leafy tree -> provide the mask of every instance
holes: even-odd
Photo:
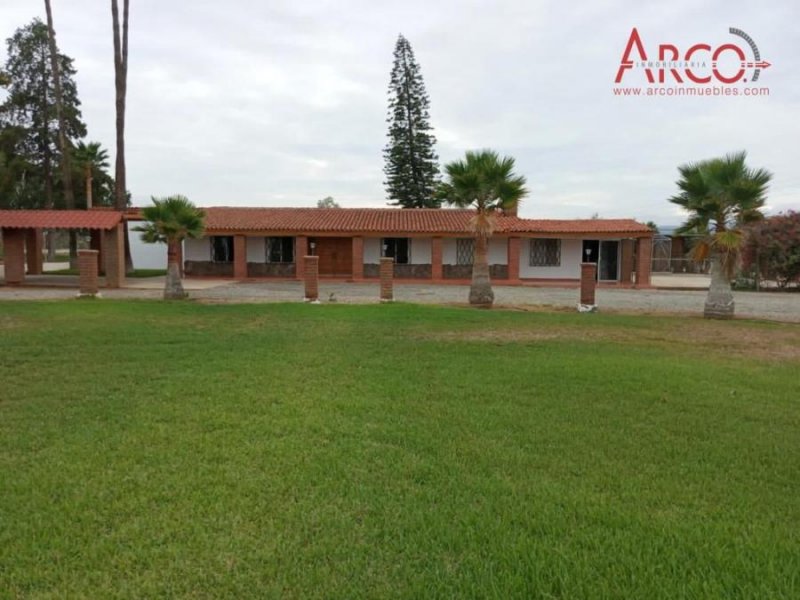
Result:
[[[204,232],[205,213],[181,194],[163,198],[152,198],[153,205],[142,208],[143,217],[146,221],[144,225],[136,227],[135,231],[141,232],[141,239],[147,243],[167,243],[167,272],[164,293],[164,299],[183,299],[187,297],[181,282],[181,271],[179,263],[180,247],[184,239],[201,237]]]
[[[335,201],[333,197],[328,196],[324,198],[317,201],[317,208],[341,208],[339,204]]]
[[[3,71],[8,95],[0,106],[0,146],[6,173],[0,182],[0,197],[5,204],[20,208],[32,208],[66,206],[63,195],[56,197],[56,169],[61,163],[61,152],[58,142],[59,131],[55,89],[47,26],[38,19],[20,28],[7,41],[7,58]],[[76,73],[70,57],[58,53],[58,64],[63,103],[64,132],[68,145],[85,136],[86,128],[81,118],[80,103],[74,78]]]
[[[745,271],[756,272],[758,277],[775,281],[780,289],[784,289],[792,283],[800,284],[800,212],[790,211],[788,213],[772,216],[754,224],[747,228],[743,257],[743,267]]]
[[[659,232],[659,229],[657,225],[654,221],[647,221],[646,224],[647,227],[656,234],[660,233]]]
[[[94,204],[94,197],[95,179],[99,179],[98,183],[107,183],[111,178],[107,175],[107,170],[109,166],[107,151],[101,147],[100,142],[89,142],[88,144],[80,141],[74,151],[74,156],[76,164],[81,170],[85,185],[86,207],[91,208]]]
[[[693,258],[699,260],[709,259],[711,264],[711,283],[705,305],[704,315],[708,318],[732,318],[735,307],[730,285],[744,240],[742,227],[763,218],[762,209],[772,174],[764,169],[751,169],[746,164],[746,152],[742,151],[718,158],[682,165],[678,168],[681,177],[676,183],[680,192],[669,200],[688,212],[689,217],[682,227],[678,229],[677,234],[700,233],[703,237],[697,240],[692,250]]]
[[[408,41],[400,34],[394,50],[394,61],[389,88],[388,131],[389,141],[383,152],[385,161],[384,172],[386,176],[385,186],[390,204],[404,208],[439,207],[435,194],[439,171],[438,160],[434,147],[436,141],[429,120],[429,100],[420,70]]]
[[[474,230],[475,238],[475,248],[471,286],[469,296],[470,304],[489,307],[493,304],[494,296],[489,276],[488,253],[488,242],[494,230],[497,211],[515,209],[520,200],[528,194],[525,177],[514,173],[515,160],[510,157],[501,157],[495,152],[488,149],[475,152],[467,151],[465,159],[452,162],[445,166],[446,181],[440,185],[437,194],[440,200],[463,208],[470,207],[474,208],[476,213],[471,222]]]

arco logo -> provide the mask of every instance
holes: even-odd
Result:
[[[762,69],[768,68],[772,64],[762,59],[758,48],[752,38],[740,29],[731,27],[728,32],[745,42],[728,42],[715,47],[707,43],[697,43],[689,47],[683,52],[674,44],[666,43],[658,44],[657,56],[648,55],[637,28],[633,28],[623,53],[614,83],[621,83],[628,70],[638,68],[644,70],[648,83],[659,83],[682,84],[687,83],[708,84],[714,81],[725,84],[756,82]]]

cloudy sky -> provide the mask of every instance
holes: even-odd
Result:
[[[151,195],[186,194],[199,205],[310,206],[328,194],[347,207],[385,206],[381,151],[385,143],[386,94],[395,40],[401,31],[412,43],[431,98],[431,115],[443,163],[461,156],[466,149],[489,147],[516,158],[519,172],[527,177],[531,193],[520,212],[526,217],[634,217],[670,225],[681,221],[680,213],[665,200],[673,193],[677,164],[746,148],[752,165],[770,168],[775,174],[768,205],[771,212],[800,207],[800,77],[798,73],[800,4],[796,0],[671,2],[490,0],[481,1],[271,0],[131,0],[127,143],[128,183],[136,204],[145,204]],[[748,32],[771,67],[762,73],[758,84],[769,87],[769,97],[618,97],[611,92],[622,53],[633,27],[637,27],[650,58],[655,57],[659,43],[673,43],[683,51],[699,41],[713,46],[743,41],[727,33],[730,26]],[[90,138],[114,148],[113,59],[109,0],[52,0],[60,50],[75,58],[79,90]],[[36,15],[44,18],[43,1],[5,0],[0,5],[0,36],[6,38]],[[641,85],[645,78],[640,70],[625,74],[624,84]]]

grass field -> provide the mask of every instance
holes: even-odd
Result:
[[[686,319],[511,312],[413,306],[204,305],[191,303],[73,301],[57,303],[1,303],[0,315],[0,597],[54,597],[523,598],[800,598],[800,326]]]

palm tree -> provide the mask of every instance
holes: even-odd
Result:
[[[152,198],[153,205],[142,208],[142,214],[147,223],[134,229],[142,233],[141,238],[145,243],[167,243],[167,270],[164,293],[164,299],[184,299],[187,295],[183,289],[179,262],[180,246],[184,239],[202,237],[205,227],[205,213],[182,195],[175,195],[163,198]]]
[[[705,305],[704,316],[708,318],[732,318],[734,311],[734,302],[730,285],[744,240],[742,229],[744,225],[763,218],[761,209],[764,205],[768,186],[773,174],[764,169],[751,169],[745,164],[746,152],[742,151],[718,158],[682,165],[678,167],[681,177],[676,183],[680,192],[668,200],[680,206],[689,213],[689,217],[677,233],[681,234],[692,233],[702,235],[691,252],[695,260],[710,259],[711,271],[711,283]]]
[[[496,211],[514,209],[521,199],[528,194],[525,177],[513,174],[515,160],[510,157],[500,158],[496,152],[488,150],[466,152],[465,159],[452,162],[444,166],[447,180],[440,185],[437,195],[445,202],[464,208],[473,207],[476,212],[470,223],[475,235],[475,248],[469,300],[470,304],[486,307],[492,307],[494,296],[489,276],[488,253],[488,241],[494,231]]]
[[[90,142],[86,144],[80,141],[74,151],[76,161],[84,171],[86,195],[86,206],[88,210],[93,207],[93,190],[92,186],[94,178],[94,174],[99,171],[104,171],[109,167],[107,151],[101,147],[100,142]]]

